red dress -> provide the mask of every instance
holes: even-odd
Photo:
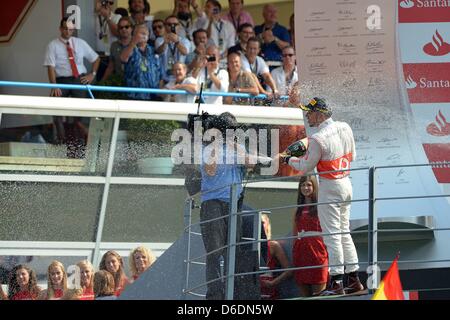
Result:
[[[325,245],[321,236],[309,237],[295,240],[293,248],[293,263],[295,267],[317,266],[322,265],[328,265],[328,254]],[[295,279],[298,285],[299,284],[313,285],[326,283],[328,279],[328,267],[322,267],[324,268],[304,269],[295,271]],[[309,207],[301,207],[303,208],[298,208],[295,221],[296,221],[297,230],[306,232],[309,231],[322,232],[319,220],[317,215],[309,214]]]
[[[268,288],[263,286],[262,284],[262,280],[268,280],[270,281],[277,277],[276,276],[264,274],[260,276],[261,294],[262,296],[263,294],[263,299],[267,299],[272,300],[278,299],[278,290],[275,288]],[[270,250],[270,241],[268,241],[267,244],[267,267],[271,270],[275,270],[280,268],[280,264],[278,263],[277,259],[272,256]],[[281,273],[277,273],[278,276]]]
[[[36,300],[36,296],[33,296],[31,292],[29,291],[19,291],[13,296],[11,300]]]
[[[93,289],[89,289],[85,288],[81,296],[80,295],[79,300],[94,300],[95,296],[94,295]]]

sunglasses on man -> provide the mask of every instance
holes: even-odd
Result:
[[[130,25],[125,25],[123,26],[119,26],[119,30],[128,29],[132,28],[131,27]]]

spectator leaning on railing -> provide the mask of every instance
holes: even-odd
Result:
[[[184,103],[194,103],[195,99],[195,95],[198,90],[197,80],[192,77],[187,77],[187,68],[185,64],[178,62],[173,65],[173,72],[175,79],[166,84],[164,88],[171,90],[184,90],[191,94],[183,95],[173,95],[169,96],[169,101],[173,102]]]
[[[229,92],[242,93],[247,93],[255,96],[259,94],[259,90],[255,80],[251,73],[242,70],[241,56],[237,53],[232,53],[228,55],[229,86]],[[238,98],[226,97],[224,102],[227,104],[246,105],[250,105],[251,101],[249,98]]]

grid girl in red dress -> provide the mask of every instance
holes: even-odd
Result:
[[[294,236],[301,232],[304,235],[314,235],[314,233],[322,233],[317,211],[318,185],[317,180],[315,176],[304,176],[300,178],[297,205],[312,204],[307,206],[297,208],[294,218],[293,231]],[[295,267],[300,267],[328,265],[328,255],[326,247],[321,236],[314,236],[312,237],[299,238],[295,240],[293,248],[293,263]],[[314,268],[298,270],[295,271],[295,279],[300,290],[301,295],[306,297],[314,295],[319,293],[326,288],[328,277],[328,266],[321,268]]]

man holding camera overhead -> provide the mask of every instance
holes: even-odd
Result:
[[[100,57],[100,66],[97,75],[97,80],[102,79],[104,72],[108,66],[110,53],[111,44],[118,39],[119,34],[117,25],[121,17],[120,15],[114,14],[113,9],[115,2],[112,0],[96,0],[95,12],[96,14],[95,26],[96,34],[96,51]]]
[[[164,80],[165,82],[169,82],[175,79],[172,70],[175,63],[179,62],[184,64],[187,56],[191,49],[190,41],[178,35],[180,24],[178,18],[174,16],[170,16],[165,19],[165,26],[166,32],[164,36],[160,37],[155,40],[155,53],[159,55],[161,59],[161,64],[163,68]]]
[[[225,60],[227,57],[227,52],[229,48],[235,45],[236,37],[236,33],[232,24],[228,21],[222,19],[221,16],[222,7],[219,1],[215,0],[206,0],[205,11],[198,18],[195,23],[195,29],[205,29],[208,33],[208,37],[219,50],[221,60]]]

